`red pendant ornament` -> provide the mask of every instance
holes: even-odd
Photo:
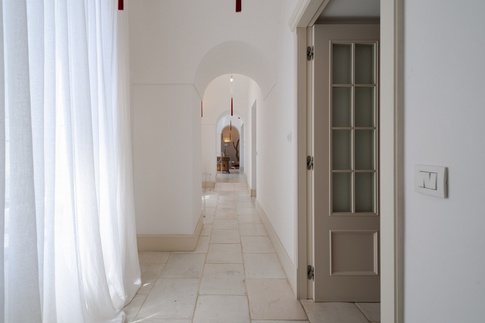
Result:
[[[242,6],[242,0],[236,0],[236,12],[241,12]]]
[[[233,116],[234,114],[234,108],[233,97],[231,97],[231,102],[230,115]]]
[[[230,131],[232,131],[232,121],[230,121]]]
[[[202,118],[203,116],[203,101],[201,101],[200,108],[200,112]]]
[[[118,0],[118,10],[124,10],[124,0]]]

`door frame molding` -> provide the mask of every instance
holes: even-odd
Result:
[[[381,247],[381,322],[385,323],[389,322],[402,323],[404,318],[403,311],[403,264],[404,260],[403,207],[404,198],[403,163],[404,159],[403,148],[403,132],[404,128],[403,107],[403,94],[404,72],[403,66],[404,32],[403,19],[404,13],[403,4],[404,0],[394,0],[388,1],[380,0],[381,13],[380,20],[381,29],[380,42],[380,132],[380,177]],[[307,35],[306,28],[311,27],[329,0],[299,0],[289,24],[292,30],[296,29],[298,54],[297,61],[298,70],[297,77],[298,84],[297,88],[298,162],[297,180],[298,188],[298,238],[298,272],[297,297],[304,300],[308,297],[310,289],[306,275],[307,265],[313,261],[309,256],[308,240],[312,238],[309,228],[311,217],[307,197],[309,187],[307,182],[306,159],[308,142],[307,109],[312,104],[309,92],[311,85],[307,83],[308,75],[306,57]]]

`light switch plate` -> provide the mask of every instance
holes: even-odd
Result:
[[[443,198],[447,198],[448,190],[448,175],[447,168],[441,166],[419,165],[415,165],[414,174],[414,187],[415,191],[420,193],[434,196]]]

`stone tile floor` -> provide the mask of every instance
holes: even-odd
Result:
[[[290,323],[294,322],[331,323],[359,323],[380,322],[380,304],[324,303],[316,303],[306,300],[299,302],[294,297],[272,244],[256,211],[254,200],[250,196],[241,174],[217,174],[218,179],[214,190],[204,192],[203,200],[204,210],[204,225],[196,251],[187,253],[167,252],[143,252],[139,254],[142,280],[142,286],[130,304],[125,307],[128,322],[171,323]]]

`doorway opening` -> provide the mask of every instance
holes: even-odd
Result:
[[[262,100],[261,90],[257,82],[248,76],[237,74],[224,74],[215,78],[205,89],[203,97],[203,114],[201,118],[201,128],[203,188],[208,189],[215,187],[215,183],[224,175],[239,173],[251,192],[256,192],[255,181],[256,176],[255,169],[256,159],[255,154],[257,141],[255,136],[256,120],[257,119],[255,105],[257,101]]]
[[[233,125],[233,121],[234,117],[228,117],[224,118],[220,121],[225,123],[225,119],[229,119],[229,126],[225,126],[222,130],[220,134],[220,152],[217,157],[217,173],[230,173],[236,170],[240,170],[240,149],[241,145],[240,144],[243,139],[240,135],[240,133],[236,124]],[[240,117],[236,118],[237,123],[240,123]]]

